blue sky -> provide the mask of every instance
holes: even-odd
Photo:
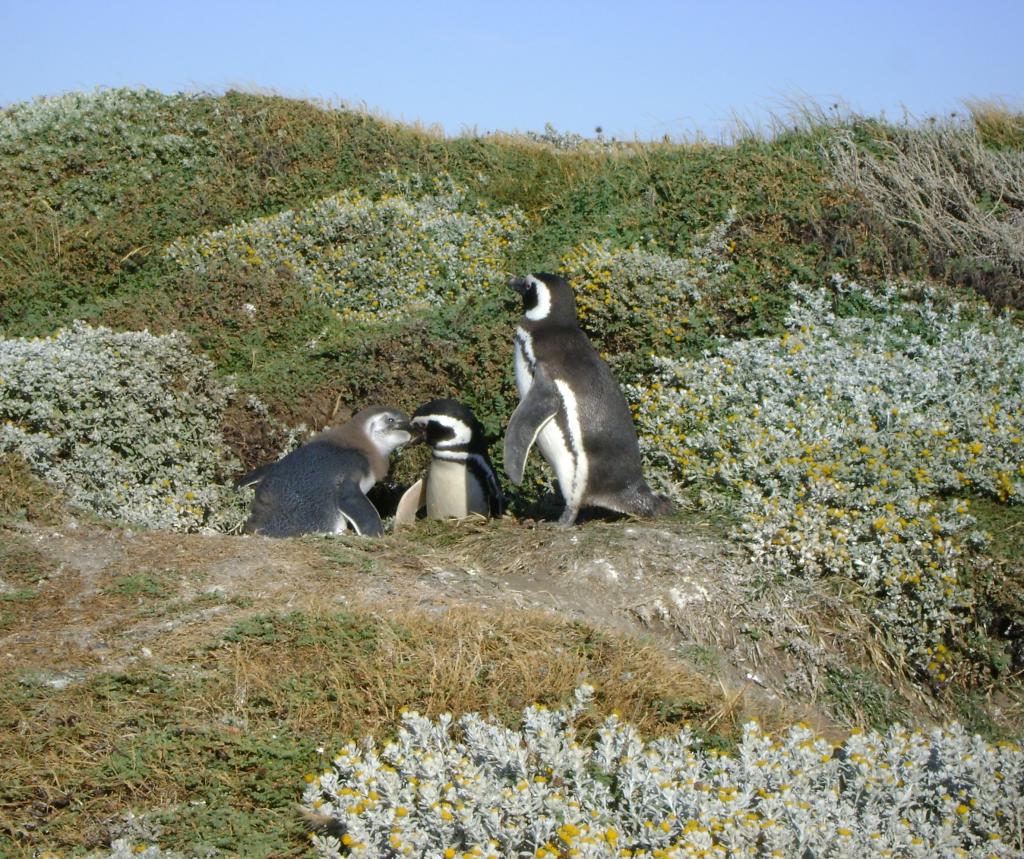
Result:
[[[824,107],[838,100],[862,113],[900,119],[905,109],[918,116],[962,109],[965,98],[1002,99],[1012,107],[1024,108],[1024,0],[804,2],[659,2],[644,0],[573,2],[418,2],[295,0],[291,2],[144,2],[69,2],[65,0],[0,0],[0,105],[97,86],[146,86],[166,92],[244,88],[365,107],[393,119],[441,126],[446,133],[541,130],[549,122],[560,130],[592,135],[597,126],[616,138],[688,137],[697,131],[715,139],[738,117],[750,124],[765,123],[770,113],[785,115],[794,102],[813,100]]]

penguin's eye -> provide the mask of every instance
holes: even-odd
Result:
[[[395,420],[393,417],[388,417],[386,420],[387,424],[394,424]]]

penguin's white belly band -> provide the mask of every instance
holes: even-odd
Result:
[[[568,384],[561,380],[556,379],[554,383],[561,397],[563,411],[569,435],[568,439],[564,438],[555,421],[551,421],[543,430],[555,427],[562,446],[555,459],[548,458],[555,469],[559,480],[562,493],[571,506],[576,507],[581,503],[586,488],[589,471],[589,462],[583,446],[583,440],[576,398]],[[559,461],[566,463],[564,467],[559,467]],[[563,481],[562,470],[567,472]]]
[[[431,462],[426,483],[426,504],[428,516],[432,518],[462,518],[472,513],[488,514],[488,501],[478,482],[467,469],[465,462],[460,460],[446,460],[435,457]]]
[[[536,438],[536,442],[543,456],[555,472],[562,493],[568,503],[574,507],[579,506],[585,492],[589,471],[589,464],[582,442],[582,434],[576,398],[568,384],[556,378],[554,383],[559,393],[569,435],[567,440],[556,419],[549,420],[540,430]],[[517,388],[521,399],[525,398],[533,384],[533,367],[535,360],[531,336],[521,327],[517,327],[514,351],[514,366]]]

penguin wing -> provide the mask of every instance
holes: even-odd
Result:
[[[495,472],[489,458],[484,458],[484,465],[485,477],[488,490],[488,498],[489,516],[496,518],[500,518],[504,512],[504,504],[505,500]]]
[[[513,484],[519,485],[522,481],[526,460],[538,434],[560,409],[561,401],[557,388],[543,373],[537,371],[530,389],[514,411],[507,429],[504,444],[504,463],[506,472]]]
[[[415,523],[418,511],[424,507],[426,503],[425,481],[421,478],[406,490],[399,502],[395,515],[395,527]]]
[[[383,526],[378,512],[354,480],[346,480],[339,486],[337,500],[339,511],[358,535],[373,536],[381,536],[383,532]]]

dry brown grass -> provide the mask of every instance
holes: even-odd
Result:
[[[339,615],[286,620],[300,625],[304,633],[284,646],[257,636],[233,642],[214,658],[231,666],[210,689],[211,717],[229,700],[239,706],[249,699],[259,699],[275,711],[291,703],[290,718],[327,738],[346,739],[361,733],[388,734],[396,727],[402,707],[426,714],[484,712],[514,725],[526,705],[537,702],[555,704],[567,701],[578,684],[587,681],[598,688],[598,709],[617,712],[651,733],[662,733],[685,718],[699,725],[720,711],[722,692],[654,643],[561,620],[539,611],[514,615],[463,607],[428,612],[405,610],[382,616],[362,607],[345,613],[344,622],[357,617],[359,629],[373,634],[345,648],[341,659],[331,630],[343,617]],[[314,682],[333,703],[328,709],[317,699],[295,706],[292,693],[281,688],[281,677],[299,673]],[[718,728],[728,734],[737,726],[727,719]]]
[[[1024,159],[1019,150],[999,150],[986,145],[975,128],[952,122],[937,122],[917,128],[890,128],[872,144],[878,155],[856,141],[853,132],[836,132],[826,153],[838,183],[855,189],[878,218],[891,229],[909,232],[925,244],[934,266],[956,275],[969,267],[985,296],[999,305],[1024,306]]]
[[[219,842],[253,850],[249,855],[299,855],[302,831],[292,812],[304,771],[324,765],[317,748],[331,749],[368,733],[383,738],[394,732],[403,706],[431,715],[481,711],[514,725],[526,703],[563,703],[581,681],[598,686],[597,716],[615,710],[650,734],[666,733],[685,722],[727,738],[734,736],[738,708],[716,689],[657,645],[534,612],[513,615],[474,609],[376,611],[350,604],[344,611],[248,613],[221,635],[206,625],[187,623],[160,646],[158,657],[108,666],[97,652],[67,650],[62,654],[75,668],[70,672],[12,673],[0,687],[0,756],[5,762],[5,783],[0,795],[6,821],[0,828],[0,854],[28,855],[41,848],[90,848],[109,843],[126,808],[152,812],[162,828],[161,843],[181,850]],[[144,616],[148,603],[121,593],[102,598],[110,615]],[[72,682],[60,688],[49,684],[70,677]]]
[[[42,524],[54,524],[62,519],[65,512],[63,508],[63,494],[59,490],[35,476],[23,458],[15,454],[0,455],[0,518],[18,517]]]

